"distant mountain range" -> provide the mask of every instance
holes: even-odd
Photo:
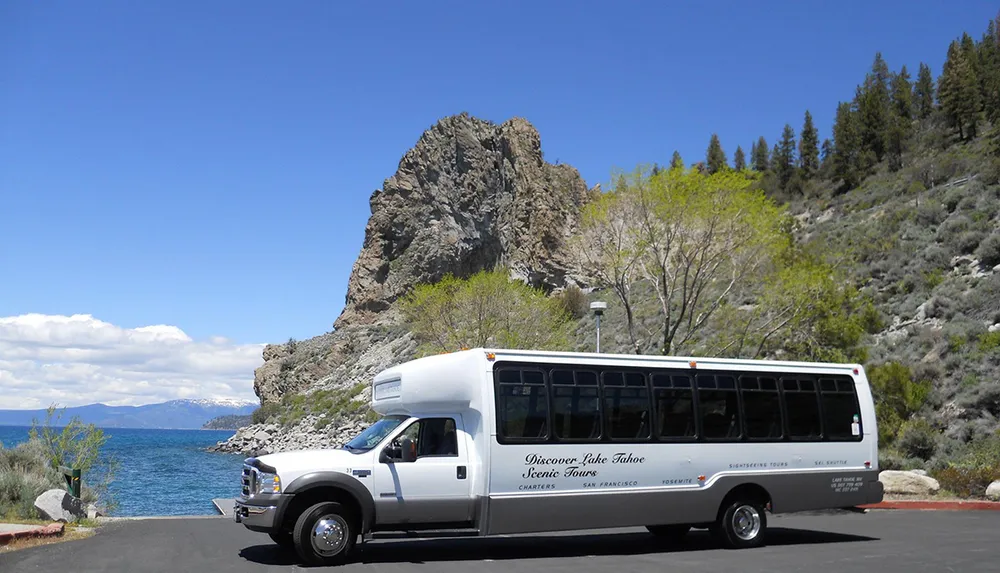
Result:
[[[209,421],[222,416],[249,416],[258,406],[257,401],[225,400],[176,400],[139,406],[110,406],[103,404],[93,404],[57,410],[57,414],[62,414],[58,420],[53,419],[53,425],[63,425],[75,416],[80,418],[81,422],[104,428],[190,429],[202,429]],[[41,423],[45,420],[46,410],[0,410],[0,425],[30,426],[35,418]]]

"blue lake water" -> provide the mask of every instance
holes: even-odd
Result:
[[[240,473],[244,456],[205,452],[205,448],[231,436],[235,432],[228,430],[165,430],[105,428],[104,432],[107,438],[101,453],[109,455],[117,461],[116,471],[108,489],[117,506],[111,514],[117,516],[180,515],[209,515],[218,513],[210,500],[214,498],[234,498],[240,493]],[[0,426],[0,442],[6,448],[14,447],[17,443],[28,440],[28,427]],[[84,475],[83,480],[86,486],[88,476]]]

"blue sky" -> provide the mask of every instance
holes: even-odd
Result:
[[[938,75],[949,41],[966,30],[978,38],[998,7],[988,1],[936,2],[665,2],[333,2],[35,2],[11,0],[0,5],[0,316],[89,314],[125,329],[158,324],[175,325],[196,340],[218,335],[247,344],[306,338],[327,331],[342,308],[348,275],[362,242],[370,193],[393,173],[401,156],[438,118],[463,111],[497,122],[523,115],[539,128],[547,159],[576,165],[590,185],[605,181],[613,168],[669,159],[675,148],[690,162],[703,158],[710,134],[717,131],[728,154],[764,135],[772,144],[787,121],[798,130],[807,107],[826,138],[837,101],[849,99],[879,49],[893,70],[926,61]]]

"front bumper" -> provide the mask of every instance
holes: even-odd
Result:
[[[260,532],[270,532],[278,530],[281,524],[280,519],[284,509],[289,500],[290,496],[281,494],[261,494],[251,497],[240,496],[234,501],[233,516],[234,522],[243,524],[247,529]]]

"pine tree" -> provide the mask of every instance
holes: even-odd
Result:
[[[859,112],[854,109],[851,103],[843,102],[838,105],[833,130],[834,139],[832,156],[834,176],[842,180],[846,188],[850,189],[856,187],[864,176],[862,160],[863,156],[861,130]]]
[[[743,171],[746,167],[746,161],[744,152],[739,144],[734,154],[734,169],[738,171]]]
[[[780,142],[775,145],[775,150],[773,156],[773,163],[772,167],[779,179],[782,188],[784,189],[791,178],[794,171],[795,161],[795,150],[796,146],[794,129],[787,123],[784,128]]]
[[[888,67],[881,54],[877,53],[870,73],[867,74],[864,84],[857,91],[856,98],[860,115],[860,122],[862,141],[865,149],[874,152],[877,161],[881,161],[885,153],[886,147],[886,137],[889,124],[889,106],[890,102],[888,85],[889,77]]]
[[[983,75],[979,58],[979,50],[975,42],[967,32],[964,32],[961,39],[960,44],[963,55],[975,79],[976,88],[980,93],[979,101],[981,106],[982,102],[981,76]]]
[[[752,168],[756,171],[761,173],[767,171],[770,167],[768,146],[764,137],[760,136],[756,144],[752,146],[751,160]]]
[[[913,104],[912,103],[912,89],[905,64],[898,73],[893,76],[891,84],[891,111],[886,140],[887,146],[887,154],[890,170],[895,171],[902,167],[902,155],[905,150],[906,143],[911,133]]]
[[[819,168],[819,148],[818,133],[814,125],[810,111],[806,110],[799,146],[799,162],[802,172],[803,177],[807,179],[811,178]]]
[[[916,84],[914,86],[914,97],[916,105],[918,117],[922,119],[929,117],[934,108],[934,99],[935,87],[934,82],[930,68],[926,64],[921,62],[919,66],[918,77]]]
[[[825,138],[823,142],[821,148],[821,167],[825,167],[830,159],[834,152],[833,143],[829,138]]]
[[[727,159],[720,142],[717,134],[713,133],[710,139],[710,143],[706,153],[706,162],[708,173],[713,174],[728,168]]]
[[[670,165],[670,168],[673,169],[684,168],[684,163],[680,154],[676,149],[673,153]]]
[[[976,134],[978,112],[980,108],[978,84],[971,68],[965,57],[965,52],[957,41],[953,41],[950,45],[939,83],[938,99],[950,125],[958,129],[960,138],[971,140]]]
[[[981,66],[981,75],[980,80],[982,103],[987,119],[994,124],[994,129],[1000,129],[1000,14],[996,20],[991,20],[979,46],[979,58]]]

